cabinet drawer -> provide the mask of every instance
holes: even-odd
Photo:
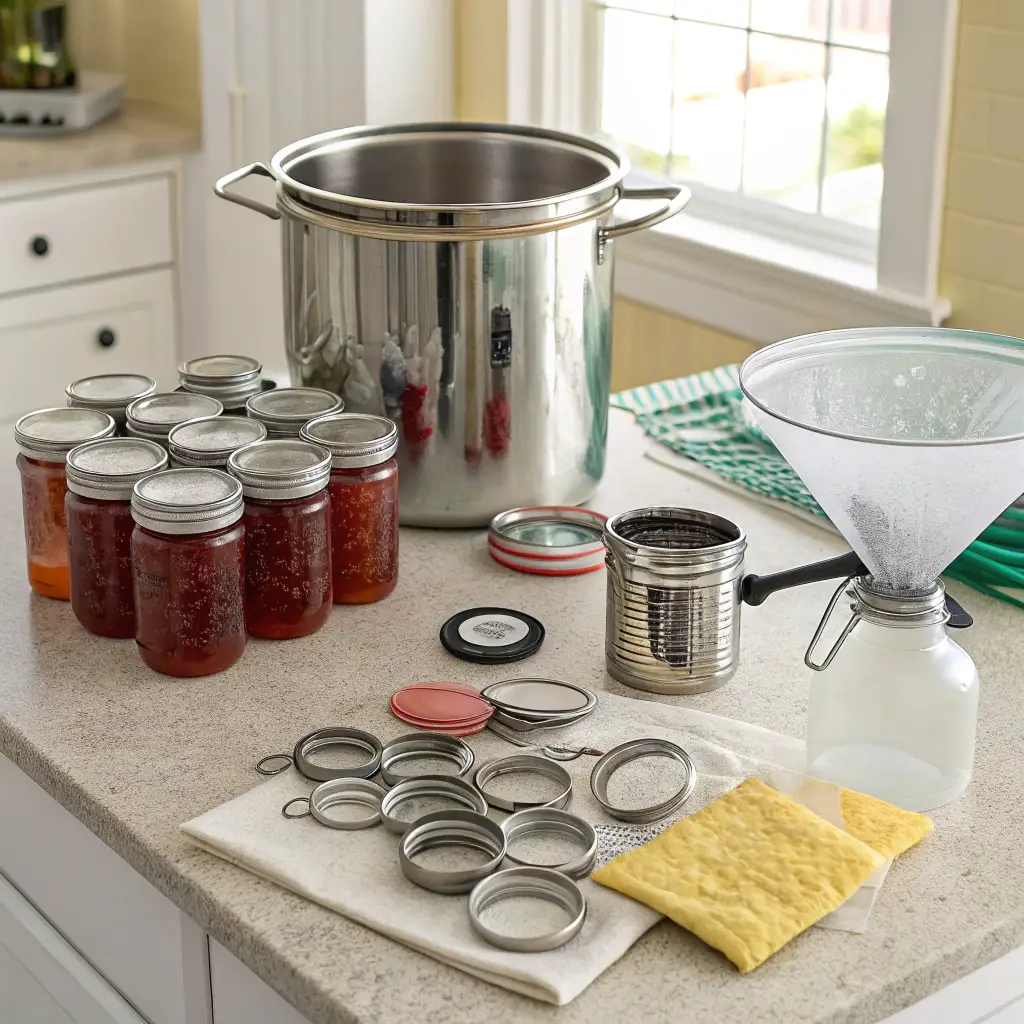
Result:
[[[0,293],[10,293],[170,263],[173,259],[170,184],[166,175],[117,184],[48,193],[0,202]]]
[[[174,282],[172,270],[165,269],[99,282],[71,286],[0,300],[0,419],[7,420],[32,409],[66,404],[65,385],[83,376],[101,373],[134,372],[152,375],[162,387],[174,386],[175,356]]]

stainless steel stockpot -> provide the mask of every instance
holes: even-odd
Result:
[[[292,384],[327,389],[342,396],[347,411],[389,416],[399,425],[400,517],[405,524],[429,526],[486,525],[497,512],[525,505],[573,505],[587,500],[603,473],[610,378],[613,238],[662,222],[684,208],[690,192],[675,185],[646,189],[623,188],[629,161],[601,142],[540,128],[492,124],[431,123],[343,129],[299,141],[275,154],[269,165],[253,163],[217,181],[216,194],[282,222],[286,346]],[[277,184],[275,208],[228,190],[251,173],[271,177]],[[635,220],[612,224],[613,211],[621,199],[661,200],[657,209]]]

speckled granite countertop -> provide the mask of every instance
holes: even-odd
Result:
[[[197,129],[173,121],[149,104],[128,102],[121,114],[92,128],[60,135],[44,136],[17,136],[0,134],[0,182],[80,172],[110,166],[187,153],[198,150],[200,141]]]
[[[545,646],[528,664],[529,670],[627,694],[603,672],[604,572],[569,580],[533,578],[505,570],[489,560],[482,531],[403,531],[400,587],[380,606],[338,609],[319,635],[282,644],[255,641],[234,669],[209,679],[173,680],[146,671],[131,642],[105,641],[82,632],[67,605],[31,596],[24,579],[20,508],[11,448],[7,449],[0,530],[3,571],[0,575],[0,750],[275,989],[317,1024],[408,1020],[601,1022],[874,1021],[914,1002],[1024,942],[1020,760],[1024,748],[1020,656],[1021,613],[955,586],[954,590],[975,615],[978,624],[962,636],[983,677],[976,775],[966,797],[934,814],[936,834],[893,866],[864,936],[812,928],[748,977],[670,922],[658,925],[576,1000],[562,1009],[529,1001],[446,967],[189,846],[177,830],[180,823],[254,786],[256,758],[286,748],[308,729],[342,722],[367,727],[386,738],[405,730],[386,715],[387,694],[415,679],[456,678],[479,685],[510,673],[460,662],[443,652],[436,635],[442,620],[462,608],[489,604],[520,608],[541,618],[548,630]],[[608,513],[648,504],[692,505],[724,514],[747,529],[750,570],[766,572],[840,553],[840,540],[786,516],[643,459],[644,440],[627,414],[612,412],[609,469],[593,505]],[[808,675],[801,657],[831,588],[825,584],[776,595],[762,608],[744,610],[742,666],[733,681],[715,692],[686,699],[694,707],[798,735],[802,731]]]

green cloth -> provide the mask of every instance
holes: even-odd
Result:
[[[655,383],[613,395],[610,405],[631,411],[647,435],[678,454],[690,458],[726,480],[761,496],[785,502],[822,518],[827,518],[804,484],[749,413],[739,387],[739,365],[730,365],[681,378]],[[996,588],[1024,592],[1024,510],[1011,508],[966,549],[946,570],[946,574],[987,595],[1024,609],[1022,598]]]

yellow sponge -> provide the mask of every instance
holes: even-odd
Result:
[[[907,811],[874,797],[844,789],[840,793],[840,802],[846,831],[866,844],[886,859],[897,857],[929,834],[933,828],[932,822],[923,814]]]
[[[742,972],[751,971],[790,940],[847,900],[883,860],[868,846],[753,777],[699,811],[677,823],[647,845],[625,853],[592,874],[594,880],[653,907],[725,954]]]

